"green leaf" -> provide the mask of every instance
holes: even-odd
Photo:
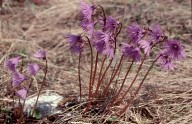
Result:
[[[112,117],[108,119],[111,121],[117,121],[118,120],[118,116],[112,116]]]
[[[40,119],[42,116],[40,111],[38,110],[40,109],[36,109],[34,113],[34,115],[36,119]]]

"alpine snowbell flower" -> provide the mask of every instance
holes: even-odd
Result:
[[[114,50],[115,52],[114,46],[111,45],[107,47],[103,50],[103,54],[107,56],[108,57],[113,58],[114,56]]]
[[[164,34],[161,30],[159,25],[155,24],[153,24],[151,28],[150,36],[153,37],[151,38],[155,40],[155,42],[159,42],[164,35]]]
[[[12,79],[12,84],[14,88],[18,87],[20,84],[21,83],[26,79],[26,76],[18,72],[14,72]]]
[[[119,22],[115,20],[112,16],[108,16],[106,19],[106,23],[105,27],[109,32],[113,33],[115,31],[119,24]]]
[[[160,56],[158,60],[159,61],[157,62],[161,64],[161,68],[165,71],[174,70],[175,66],[173,63],[173,61],[171,57],[163,51],[164,52],[162,52],[158,55]]]
[[[93,45],[96,49],[98,53],[102,53],[104,51],[105,47],[105,43],[102,39],[102,41],[94,41]]]
[[[42,60],[46,59],[46,51],[45,51],[41,49],[37,51],[34,55],[34,57],[39,58],[37,59],[42,59]]]
[[[93,35],[94,31],[95,23],[90,23],[84,28],[85,32],[86,30],[87,32],[91,37]]]
[[[179,41],[172,39],[173,40],[169,40],[165,42],[164,47],[164,51],[165,53],[173,58],[173,60],[181,60],[185,58],[185,53],[183,48],[179,42]]]
[[[96,5],[93,5],[91,6],[82,1],[81,2],[81,12],[83,16],[83,18],[88,20],[90,23],[92,20],[92,16],[96,7],[94,6]]]
[[[79,35],[67,34],[67,38],[70,45],[70,50],[74,53],[79,53],[83,50],[84,44],[82,37]]]
[[[35,63],[33,64],[29,64],[28,66],[28,70],[30,75],[35,76],[38,72],[40,69],[39,65]]]
[[[134,44],[138,43],[139,40],[144,36],[145,30],[140,27],[137,23],[132,23],[128,28],[128,35],[132,43]]]
[[[96,32],[94,35],[94,39],[97,41],[103,41],[107,44],[108,42],[109,44],[110,36],[108,33],[104,32]]]
[[[93,45],[99,53],[105,52],[103,53],[106,54],[108,56],[113,57],[114,55],[113,51],[114,53],[113,43],[109,43],[110,39],[111,38],[109,34],[105,32],[103,32],[97,31],[99,32],[95,32],[94,35]]]
[[[122,45],[122,49],[121,49],[123,56],[127,57],[127,58],[131,59],[135,62],[139,62],[141,59],[141,53],[139,48],[137,47],[132,46],[126,43],[123,43]]]
[[[153,45],[152,41],[141,40],[138,42],[140,47],[144,49],[144,53],[148,55],[151,53],[152,45]]]
[[[28,89],[25,87],[23,89],[16,91],[17,97],[18,95],[21,99],[25,100],[27,96]]]
[[[16,58],[9,59],[9,60],[5,62],[6,67],[11,71],[14,72],[16,71],[16,66],[18,65],[20,58],[21,57],[14,57]]]

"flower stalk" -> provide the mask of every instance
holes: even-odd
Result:
[[[126,111],[136,96],[141,88],[141,87],[143,84],[146,78],[150,71],[153,67],[154,65],[161,56],[160,54],[159,57],[158,57],[154,60],[152,64],[149,68],[148,70],[144,76],[144,77],[140,83],[138,88],[136,90],[133,96],[129,101],[127,104],[120,113],[119,115],[122,116]]]
[[[45,56],[44,61],[45,59],[45,64],[44,77],[41,85],[40,86],[39,90],[37,94],[37,98],[33,108],[32,115],[33,116],[34,116],[35,110],[36,109],[38,100],[42,89],[44,84],[46,83],[46,79],[48,70],[48,66],[47,59]]]
[[[115,71],[113,75],[110,79],[109,83],[107,85],[104,89],[102,95],[104,97],[108,91],[108,90],[116,75],[118,71],[119,70],[122,63],[123,57],[123,55],[122,55],[119,63],[116,70]]]

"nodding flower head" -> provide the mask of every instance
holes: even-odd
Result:
[[[141,59],[141,53],[139,48],[137,47],[132,46],[126,43],[123,43],[122,45],[122,49],[121,49],[123,56],[127,57],[127,58],[131,59],[135,62],[139,62]]]
[[[151,42],[153,41],[140,40],[138,43],[141,48],[144,49],[144,53],[148,55],[151,53],[153,43]]]
[[[16,95],[20,97],[21,99],[25,100],[27,96],[28,88],[24,87],[23,89],[16,91]]]
[[[21,83],[26,79],[26,76],[18,72],[14,72],[12,79],[12,84],[14,88],[18,87],[20,84]]]
[[[84,42],[81,36],[82,35],[79,35],[67,34],[67,39],[70,45],[70,50],[74,53],[80,53],[83,49],[84,46]]]
[[[18,65],[20,58],[21,57],[14,57],[16,58],[9,59],[9,60],[5,62],[6,67],[11,71],[14,72],[16,71],[16,66]]]
[[[115,31],[119,24],[119,22],[115,20],[112,16],[108,16],[106,19],[106,25],[103,26],[110,32],[113,33]]]
[[[155,40],[155,42],[159,42],[164,36],[164,34],[161,29],[159,25],[155,24],[153,24],[151,28],[150,36],[153,37],[151,38]]]
[[[42,59],[42,60],[46,59],[46,51],[41,49],[37,51],[34,55],[34,57],[39,58],[37,59]]]
[[[114,45],[115,45],[112,39],[111,38],[110,34],[109,34],[105,32],[98,32],[100,31],[94,33],[93,46],[96,48],[97,52],[101,53],[102,52],[106,55],[112,57],[114,56]],[[113,42],[110,42],[111,41]]]
[[[95,25],[94,21],[93,23],[89,23],[85,20],[84,20],[81,22],[81,26],[91,37],[94,33],[94,29]]]
[[[102,41],[95,41],[94,40],[93,45],[96,49],[98,53],[102,53],[104,51],[105,47],[105,43],[102,39]]]
[[[179,41],[172,39],[173,40],[169,40],[164,43],[164,51],[167,55],[171,56],[173,60],[180,60],[185,59],[185,52],[183,48],[179,42]]]
[[[158,63],[160,63],[161,67],[164,71],[174,70],[175,69],[175,65],[173,63],[172,57],[171,57],[163,51],[162,50],[158,56],[159,58],[158,59]]]
[[[128,28],[128,35],[132,43],[135,44],[144,36],[145,30],[142,28],[136,23],[132,23]]]
[[[39,72],[40,68],[38,64],[34,63],[35,64],[29,64],[28,66],[28,70],[30,75],[34,76]]]
[[[115,49],[113,45],[111,44],[109,45],[103,50],[103,54],[107,56],[108,57],[113,58],[115,55]]]
[[[91,5],[91,6],[82,1],[81,2],[81,12],[83,16],[83,18],[88,20],[89,22],[92,21],[92,16],[96,7],[94,6],[96,5]]]
[[[110,34],[109,34],[105,32],[95,32],[94,37],[95,40],[98,41],[104,41],[106,44],[109,43],[110,38],[111,38]]]

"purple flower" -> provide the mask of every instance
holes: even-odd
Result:
[[[137,43],[139,43],[140,47],[144,49],[144,53],[148,55],[150,54],[152,47],[153,44],[152,41],[141,40]]]
[[[109,30],[110,32],[114,32],[118,26],[119,24],[119,22],[115,20],[112,16],[110,16],[106,18],[106,23],[105,28]]]
[[[24,87],[23,89],[16,91],[16,93],[21,99],[25,100],[27,96],[28,89]]]
[[[75,45],[80,41],[82,40],[80,35],[67,34],[66,38],[67,38],[69,43],[71,44],[69,45]]]
[[[20,84],[21,83],[26,79],[26,76],[18,72],[14,72],[12,79],[12,84],[14,88],[18,87]]]
[[[34,57],[38,58],[39,59],[46,59],[46,51],[45,51],[41,49],[37,51],[34,55]]]
[[[94,47],[96,48],[97,52],[102,53],[104,51],[105,47],[105,42],[103,41],[95,41],[93,44]]]
[[[145,30],[140,27],[137,23],[132,23],[128,28],[128,35],[132,43],[136,44],[140,39],[144,36]]]
[[[85,19],[86,19],[90,22],[92,20],[92,16],[95,9],[96,8],[95,5],[93,5],[91,6],[82,1],[81,2],[81,12],[84,18]]]
[[[85,31],[90,35],[92,36],[94,32],[95,23],[94,22],[92,23],[85,23],[83,24],[82,22],[82,26]]]
[[[84,43],[82,37],[79,35],[67,34],[67,38],[69,43],[70,43],[70,50],[74,53],[78,53],[82,51],[84,46]]]
[[[163,66],[161,66],[164,71],[174,70],[175,69],[175,65],[171,62],[173,61],[168,61],[170,62],[167,62],[163,64],[161,65]]]
[[[109,43],[110,38],[111,38],[109,34],[105,32],[97,32],[93,35],[95,36],[95,40],[98,41],[104,41],[106,44]]]
[[[14,57],[16,58],[9,59],[9,60],[5,62],[5,64],[10,71],[15,72],[16,70],[16,66],[18,65],[20,58],[21,57]]]
[[[164,47],[164,51],[165,53],[173,58],[173,60],[180,60],[185,58],[185,53],[183,48],[179,42],[179,41],[173,39],[171,40],[167,40],[169,41],[165,42]]]
[[[114,57],[114,46],[110,45],[111,46],[107,47],[103,50],[103,54],[107,56],[108,57],[114,58],[112,57]]]
[[[35,64],[29,64],[28,66],[28,70],[30,74],[31,75],[35,76],[38,72],[40,69],[40,68],[38,64],[34,63]]]
[[[164,35],[164,34],[161,30],[159,25],[155,24],[153,24],[151,29],[150,36],[156,41],[154,42],[159,42]]]
[[[112,56],[110,57],[115,56],[112,54],[115,54],[111,51],[114,51],[113,44],[113,42],[109,42],[111,38],[111,37],[108,33],[104,32],[95,32],[93,36],[94,40],[93,38],[93,45],[99,53],[104,52],[104,54],[108,55],[106,56]]]
[[[83,48],[82,50],[83,47],[74,45],[69,47],[71,48],[70,49],[72,53],[78,53],[82,52]]]
[[[132,46],[127,44],[128,43],[124,43],[123,42],[122,47],[121,51],[122,49],[122,54],[126,57],[133,60],[133,61],[138,62],[141,60],[141,53],[139,48],[137,47]]]
[[[164,52],[161,52],[159,55],[158,63],[162,64],[161,65],[161,68],[165,71],[174,70],[175,66],[173,63],[172,58]]]

